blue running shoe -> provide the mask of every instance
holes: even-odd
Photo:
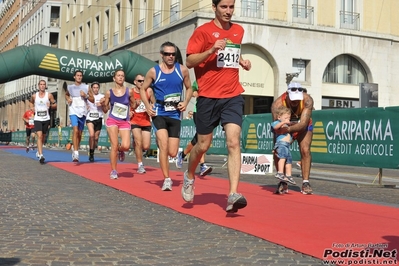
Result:
[[[205,176],[211,173],[213,169],[212,167],[208,166],[204,163],[204,164],[200,166],[200,176]]]
[[[182,159],[183,152],[179,152],[176,158],[176,167],[179,169],[181,169],[183,164],[183,157]]]

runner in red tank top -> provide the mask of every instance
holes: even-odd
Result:
[[[143,151],[150,149],[151,133],[151,120],[148,114],[147,114],[145,106],[140,97],[140,90],[144,81],[144,75],[138,74],[135,78],[133,82],[134,86],[133,89],[134,97],[137,103],[137,107],[135,109],[131,108],[130,111],[131,132],[133,137],[134,150],[138,166],[137,173],[142,174],[146,173],[143,163]],[[154,103],[153,89],[147,88],[146,92],[148,102]]]
[[[29,151],[31,147],[33,150],[35,139],[35,134],[36,136],[34,129],[34,116],[35,114],[33,110],[29,109],[24,113],[24,114],[22,118],[23,119],[25,123],[26,133],[26,152],[30,152]],[[30,145],[28,144],[31,143]]]
[[[209,148],[212,142],[214,128],[221,124],[226,133],[226,139],[228,154],[228,169],[230,184],[228,191],[228,196],[226,212],[233,213],[247,206],[247,199],[237,191],[240,177],[241,156],[240,139],[244,101],[241,94],[244,90],[239,81],[239,68],[246,70],[251,70],[251,61],[242,59],[241,52],[241,46],[244,34],[243,26],[231,22],[235,6],[235,0],[212,0],[212,6],[215,16],[213,20],[196,28],[188,42],[186,66],[194,69],[199,89],[199,97],[197,101],[197,110],[198,118],[196,126],[198,137],[198,141],[191,153],[189,160],[188,170],[184,175],[184,180],[182,192],[183,199],[188,202],[192,201],[194,197],[194,176],[196,168],[202,156]]]

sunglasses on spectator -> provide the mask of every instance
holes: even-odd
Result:
[[[145,81],[143,80],[136,80],[136,81],[141,83]]]
[[[174,52],[175,53],[163,52],[161,53],[165,56],[174,56],[177,54]]]
[[[305,93],[306,91],[306,89],[302,88],[298,88],[294,87],[289,89],[293,92],[294,92],[298,90],[300,92],[304,91]]]

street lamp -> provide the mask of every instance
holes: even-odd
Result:
[[[305,62],[301,59],[297,61],[297,70],[298,68],[299,72],[290,73],[286,73],[286,84],[289,85],[289,84],[292,80],[294,77],[298,77],[301,72],[302,72],[305,67]]]

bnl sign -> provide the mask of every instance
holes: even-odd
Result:
[[[355,101],[349,100],[342,100],[330,99],[329,102],[329,107],[332,108],[358,108],[359,106],[358,102],[355,103]]]

